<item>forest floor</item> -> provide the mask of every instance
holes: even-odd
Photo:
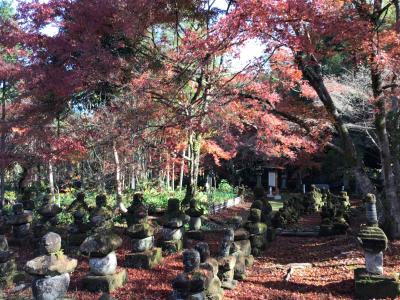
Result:
[[[233,290],[224,292],[227,299],[354,299],[353,269],[364,265],[363,255],[356,243],[355,235],[363,218],[360,211],[352,220],[351,229],[347,235],[327,237],[287,237],[279,236],[260,257],[257,257],[245,280],[238,283],[237,287]],[[166,299],[171,291],[171,282],[182,270],[181,254],[167,255],[162,264],[152,270],[142,270],[128,269],[129,279],[126,285],[111,295],[119,300],[134,299]],[[77,269],[71,276],[71,282],[68,297],[78,300],[94,300],[100,297],[100,293],[95,294],[81,291],[81,278],[87,274],[89,269],[87,260],[77,256],[79,260]],[[385,273],[389,274],[398,270],[400,263],[400,241],[391,243],[389,248],[385,253]],[[246,215],[250,206],[250,202],[245,202],[239,206],[230,208],[211,217],[223,221],[233,215]],[[13,249],[17,255],[17,260],[20,267],[29,259],[33,258],[32,249],[28,245],[23,249]],[[30,299],[30,288],[15,294],[15,287],[4,291],[7,299]],[[302,218],[299,224],[302,227],[311,227],[319,224],[319,215],[311,215]],[[125,240],[123,245],[118,251],[119,264],[123,265],[124,257],[129,251],[129,241]],[[286,280],[293,263],[307,264],[305,268],[293,269],[290,278]]]

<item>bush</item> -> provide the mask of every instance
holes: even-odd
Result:
[[[230,193],[234,193],[234,189],[229,183],[227,180],[222,180],[218,186],[217,190],[221,192]]]

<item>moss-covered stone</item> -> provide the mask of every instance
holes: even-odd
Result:
[[[128,279],[127,270],[123,269],[114,274],[102,276],[97,276],[89,275],[83,278],[82,282],[84,289],[85,289],[91,292],[98,292],[102,291],[107,293],[112,292],[121,287],[126,283]]]
[[[253,208],[249,210],[251,211],[250,212],[249,215],[248,220],[252,222],[261,222],[261,218],[262,212],[260,209]]]
[[[183,248],[183,241],[181,240],[172,240],[168,241],[163,241],[162,244],[162,250],[168,253],[175,253],[181,251]]]
[[[251,233],[249,234],[254,234],[258,235],[266,233],[268,227],[267,224],[259,222],[255,223],[251,223],[249,222],[247,223],[246,224],[246,229]]]
[[[236,241],[232,243],[231,252],[242,252],[244,256],[249,256],[251,253],[251,243],[249,239],[245,240]]]
[[[249,256],[245,258],[245,263],[247,268],[249,268],[253,266],[254,262],[254,257],[253,255],[249,255]]]
[[[126,233],[126,234],[132,238],[137,239],[141,239],[153,236],[154,232],[154,227],[152,226],[148,223],[143,223],[141,224],[134,224],[127,228]]]
[[[390,298],[394,299],[400,296],[400,283],[398,278],[388,276],[374,275],[369,274],[364,268],[359,268],[354,270],[355,286],[355,293],[358,298],[367,299],[383,299]]]
[[[365,251],[376,253],[386,250],[388,245],[388,239],[386,235],[383,231],[382,229],[377,226],[362,226],[358,235],[358,240]]]
[[[141,269],[151,269],[155,267],[162,262],[162,253],[161,248],[154,248],[145,252],[127,254],[125,258],[125,266],[127,267]]]
[[[252,235],[250,238],[251,245],[252,249],[252,253],[254,256],[254,249],[265,249],[267,242],[265,235]]]

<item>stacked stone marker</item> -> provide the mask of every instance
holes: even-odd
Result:
[[[43,199],[43,202],[41,206],[38,210],[38,214],[42,217],[39,221],[34,227],[34,235],[37,242],[40,242],[41,238],[50,230],[55,231],[55,227],[58,223],[57,216],[62,210],[57,204],[51,203],[49,197],[45,196]]]
[[[267,244],[267,228],[268,228],[267,224],[261,222],[261,218],[262,210],[254,208],[249,210],[250,212],[247,223],[245,224],[245,228],[249,231],[250,235],[250,240],[251,244],[252,254],[256,256],[261,254],[261,253],[265,248]]]
[[[367,225],[361,227],[358,237],[358,240],[364,250],[365,256],[365,262],[366,268],[359,268],[354,270],[355,284],[355,292],[357,297],[370,299],[375,298],[381,299],[386,298],[396,298],[400,296],[400,283],[398,280],[398,276],[387,276],[383,275],[383,251],[387,249],[388,240],[384,232],[378,227],[378,223],[376,209],[376,200],[374,194],[368,194],[366,201],[366,209]]]
[[[235,268],[237,257],[238,256],[230,255],[231,247],[234,240],[234,229],[226,229],[223,239],[220,245],[218,264],[219,265],[218,276],[222,283],[222,288],[227,289],[232,289],[236,286],[237,282],[234,278]]]
[[[248,231],[241,227],[242,221],[240,221],[234,228],[234,241],[232,244],[231,253],[238,258],[235,265],[235,269],[234,278],[237,280],[244,280],[246,277],[245,272],[247,268],[252,266],[255,258],[251,254],[251,248],[250,235]]]
[[[383,251],[386,250],[388,244],[388,240],[384,232],[379,228],[378,223],[376,208],[376,200],[374,195],[370,194],[367,197],[366,206],[366,210],[367,226],[361,228],[358,238],[364,250],[365,258],[366,269],[368,273],[382,275],[383,273]]]
[[[133,253],[126,255],[125,260],[126,267],[137,268],[151,269],[161,263],[162,259],[162,253],[161,248],[154,248],[154,227],[148,222],[148,208],[144,205],[142,197],[139,195],[135,195],[132,204],[128,209],[128,213],[127,220],[128,226],[126,234],[132,238],[132,249]]]
[[[0,235],[0,288],[3,288],[7,287],[13,283],[14,276],[16,272],[17,268],[16,267],[15,261],[12,257],[12,254],[9,249],[6,237],[4,235]]]
[[[28,210],[33,211],[35,208],[35,203],[32,199],[32,192],[29,190],[25,190],[23,193],[21,198],[21,202],[26,210]]]
[[[205,292],[207,299],[219,300],[224,298],[223,297],[224,292],[222,288],[222,284],[218,276],[218,269],[219,271],[218,261],[215,259],[210,257],[210,253],[209,246],[206,242],[200,242],[195,246],[195,250],[199,251],[200,257],[200,268],[211,271],[213,275],[212,279],[208,282],[206,287]]]
[[[107,199],[106,195],[100,194],[102,195],[97,195],[95,200],[96,204],[95,208],[91,211],[90,221],[92,224],[96,229],[95,231],[97,231],[101,232],[102,230],[111,228],[113,224],[112,224],[111,220],[112,216],[112,212],[111,210],[107,205]]]
[[[13,205],[13,215],[8,218],[8,223],[12,225],[13,229],[13,239],[10,241],[14,244],[18,245],[22,245],[26,244],[31,236],[30,230],[31,226],[31,223],[33,219],[31,211],[24,211],[24,207],[23,207],[22,203],[17,203]]]
[[[212,271],[205,269],[200,269],[201,258],[199,252],[193,249],[183,251],[183,256],[184,272],[180,274],[174,279],[172,283],[173,291],[171,298],[173,300],[189,299],[193,299],[206,300],[206,291],[208,286],[214,275]]]
[[[198,209],[196,206],[196,202],[195,200],[191,200],[189,209],[184,213],[190,217],[189,226],[190,230],[200,230],[201,228],[202,222],[201,217],[204,213],[205,212],[201,209]]]
[[[89,230],[89,224],[85,223],[84,219],[85,215],[83,211],[76,211],[73,215],[74,220],[73,224],[71,224],[68,230],[68,244],[69,246],[78,247],[81,245],[86,238]]]
[[[61,237],[55,233],[51,232],[42,237],[42,246],[45,254],[27,262],[25,266],[26,272],[34,276],[34,279],[32,283],[32,292],[35,300],[36,299],[56,300],[64,297],[68,289],[70,281],[70,277],[69,273],[73,272],[77,265],[77,259],[70,259],[61,252]]]
[[[173,198],[168,200],[168,206],[166,214],[163,221],[164,225],[161,231],[162,237],[162,249],[169,253],[179,252],[183,246],[183,241],[182,241],[184,230],[183,228],[184,222],[188,221],[188,217],[180,210],[180,200]]]
[[[89,255],[89,262],[90,272],[87,276],[83,278],[82,284],[86,290],[93,292],[103,291],[104,292],[111,292],[123,286],[127,280],[127,273],[125,269],[117,270],[117,258],[115,252],[122,244],[122,239],[116,234],[109,232],[104,232],[102,233],[98,233],[87,238],[85,240],[80,247],[80,251],[84,254]]]

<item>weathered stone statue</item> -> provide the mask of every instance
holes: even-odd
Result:
[[[202,224],[201,217],[204,213],[204,210],[202,209],[197,208],[196,202],[193,198],[190,202],[190,206],[189,209],[186,210],[186,215],[190,216],[189,226],[190,230],[200,230]]]
[[[125,233],[130,237],[131,237],[132,253],[126,255],[125,260],[126,267],[150,269],[153,268],[162,261],[162,253],[161,248],[154,248],[154,228],[148,220],[148,210],[146,206],[143,202],[143,198],[135,195],[132,204],[128,209],[127,221],[129,225]]]
[[[84,213],[88,213],[89,215],[90,210],[89,206],[86,204],[85,199],[85,194],[82,192],[78,192],[76,196],[76,199],[68,206],[66,210],[69,212],[73,211],[74,212],[78,211]]]
[[[35,277],[32,283],[32,292],[35,299],[39,299],[54,300],[63,298],[68,289],[70,281],[70,277],[69,273],[72,273],[75,269],[77,265],[77,260],[69,258],[62,253],[61,246],[61,238],[57,233],[50,232],[43,237],[41,244],[45,254],[27,262],[25,266],[25,271]]]
[[[265,248],[267,244],[267,231],[268,225],[262,222],[261,221],[261,210],[257,209],[250,209],[250,212],[247,223],[245,225],[245,229],[247,229],[250,234],[251,247],[253,255],[260,255]]]
[[[42,205],[38,209],[37,211],[41,218],[34,225],[33,231],[34,233],[35,240],[38,244],[41,239],[47,232],[52,231],[57,231],[58,218],[57,217],[59,213],[63,210],[55,203],[51,202],[49,197],[45,196],[42,201]]]
[[[27,189],[23,191],[21,199],[21,203],[23,204],[24,208],[24,209],[32,211],[35,209],[35,203],[32,199],[33,196],[31,191]]]
[[[22,203],[17,203],[13,205],[13,213],[8,219],[8,223],[12,225],[13,229],[13,243],[18,245],[22,245],[28,242],[31,237],[31,233],[30,231],[31,227],[31,223],[33,219],[31,211],[25,211]]]
[[[193,249],[188,249],[183,252],[183,256],[184,272],[180,274],[173,280],[172,284],[173,290],[171,298],[175,300],[182,299],[206,299],[206,293],[214,276],[213,272],[211,270],[205,269],[200,268],[201,260],[199,252]],[[215,299],[221,299],[219,298],[212,298]]]
[[[172,198],[168,200],[168,206],[167,211],[162,220],[163,226],[161,231],[162,239],[162,249],[167,252],[171,253],[178,252],[182,250],[183,244],[182,240],[184,232],[184,224],[189,221],[190,217],[183,213],[180,208],[180,203],[179,199]]]
[[[97,233],[85,239],[85,240],[80,247],[80,252],[90,257],[89,262],[90,272],[87,276],[83,278],[83,287],[89,291],[94,292],[102,291],[105,292],[111,292],[123,286],[127,280],[127,273],[125,269],[117,269],[117,257],[115,251],[117,249],[122,245],[122,239],[117,235],[111,232],[104,232],[102,233]]]
[[[11,252],[9,249],[7,240],[5,236],[4,235],[0,235],[0,288],[5,288],[12,284],[17,268]]]
[[[73,224],[70,225],[68,229],[68,245],[74,247],[79,247],[83,242],[86,238],[90,229],[90,224],[86,223],[84,219],[85,219],[85,213],[81,210],[77,210],[79,211],[74,212],[73,216],[74,220]]]
[[[91,210],[90,217],[90,221],[93,227],[95,232],[101,232],[101,231],[110,229],[113,225],[111,221],[111,219],[113,215],[112,209],[107,206],[107,199],[106,195],[102,194],[96,196],[96,206]]]
[[[324,203],[323,198],[323,194],[320,189],[318,189],[315,185],[311,185],[310,188],[310,192],[306,193],[305,201],[307,212],[311,213],[316,212],[320,210]]]
[[[218,263],[219,267],[218,276],[222,283],[222,288],[227,289],[232,289],[236,286],[237,282],[234,278],[235,268],[237,257],[238,256],[230,255],[230,251],[234,240],[234,233],[233,229],[226,229],[222,242],[220,244]]]

